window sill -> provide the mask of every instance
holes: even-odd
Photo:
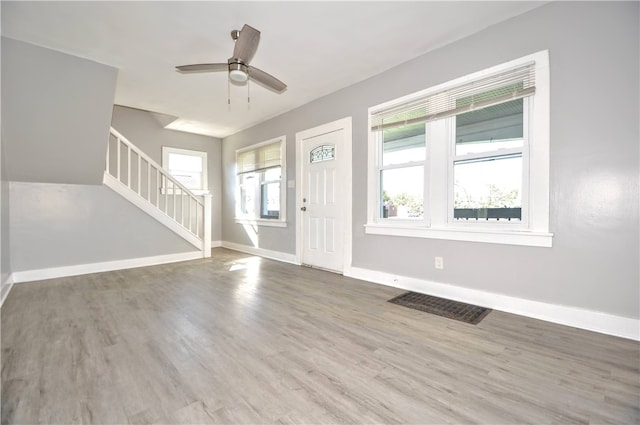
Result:
[[[552,247],[552,242],[553,234],[545,232],[521,231],[496,229],[492,229],[430,228],[422,226],[413,226],[373,223],[365,224],[365,233],[369,234],[393,236],[412,237],[477,242],[542,247]]]
[[[286,221],[275,220],[265,219],[254,219],[240,218],[236,217],[234,221],[238,224],[248,225],[255,226],[278,227],[287,227]]]

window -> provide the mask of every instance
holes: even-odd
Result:
[[[163,168],[169,172],[176,180],[196,194],[200,195],[208,193],[207,165],[207,154],[206,152],[162,146],[162,156]]]
[[[487,69],[369,109],[370,127],[368,220],[366,233],[539,246],[552,246],[549,230],[549,96],[548,53],[544,51]]]
[[[526,185],[523,164],[523,158],[525,149],[524,126],[524,112],[527,107],[526,100],[521,98],[480,109],[456,116],[454,152],[452,156],[453,178],[453,220],[470,220],[474,223],[486,222],[511,221],[515,223],[522,223],[523,190]]]
[[[236,220],[241,222],[248,221],[258,221],[261,225],[285,226],[285,199],[286,189],[283,183],[286,179],[284,175],[285,163],[285,136],[236,151],[237,192],[236,201]]]
[[[382,139],[380,172],[381,201],[382,209],[381,213],[383,218],[424,218],[424,184],[426,161],[426,137],[424,123],[386,129],[380,135]],[[413,182],[409,186],[405,182]]]

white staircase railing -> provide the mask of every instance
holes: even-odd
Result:
[[[211,195],[197,196],[178,181],[153,160],[113,128],[111,128],[108,144],[104,183],[164,224],[203,252],[203,257],[209,257],[211,253]]]

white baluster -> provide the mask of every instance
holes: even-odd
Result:
[[[139,153],[137,156],[138,160],[137,161],[137,191],[138,195],[141,195],[141,156]]]
[[[199,206],[197,203],[195,213],[196,228],[196,232],[195,233],[197,237],[200,237],[199,229],[200,231],[200,225],[199,227],[200,222],[198,218],[199,214]]]
[[[116,177],[118,181],[121,181],[121,148],[120,144],[121,144],[120,140],[117,136],[116,138],[117,156],[117,168],[116,173],[117,173]]]
[[[128,144],[127,146],[127,185],[130,189],[131,187],[131,148]]]
[[[212,196],[209,194],[204,194],[203,197],[204,204],[203,205],[203,257],[207,258],[211,256],[211,202]]]
[[[173,186],[173,217],[177,222],[176,207],[176,197],[178,188],[174,183]]]
[[[168,195],[169,189],[167,180],[167,176],[166,176],[163,171],[162,175],[163,177],[164,201],[164,212],[168,215],[169,215],[168,210]]]
[[[187,208],[188,220],[188,227],[187,227],[190,232],[192,232],[191,223],[192,223],[191,216],[191,211],[192,197],[191,194],[188,198]]]
[[[105,171],[110,174],[110,161],[109,163],[110,152],[111,136],[110,134],[107,146],[107,153],[106,160]]]
[[[160,172],[158,168],[156,168],[156,200],[155,204],[158,209],[160,209],[160,205],[161,185],[161,181]]]

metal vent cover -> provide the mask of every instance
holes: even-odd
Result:
[[[412,292],[407,292],[389,300],[388,302],[440,316],[476,325],[491,312],[491,309],[455,301],[423,294]]]

